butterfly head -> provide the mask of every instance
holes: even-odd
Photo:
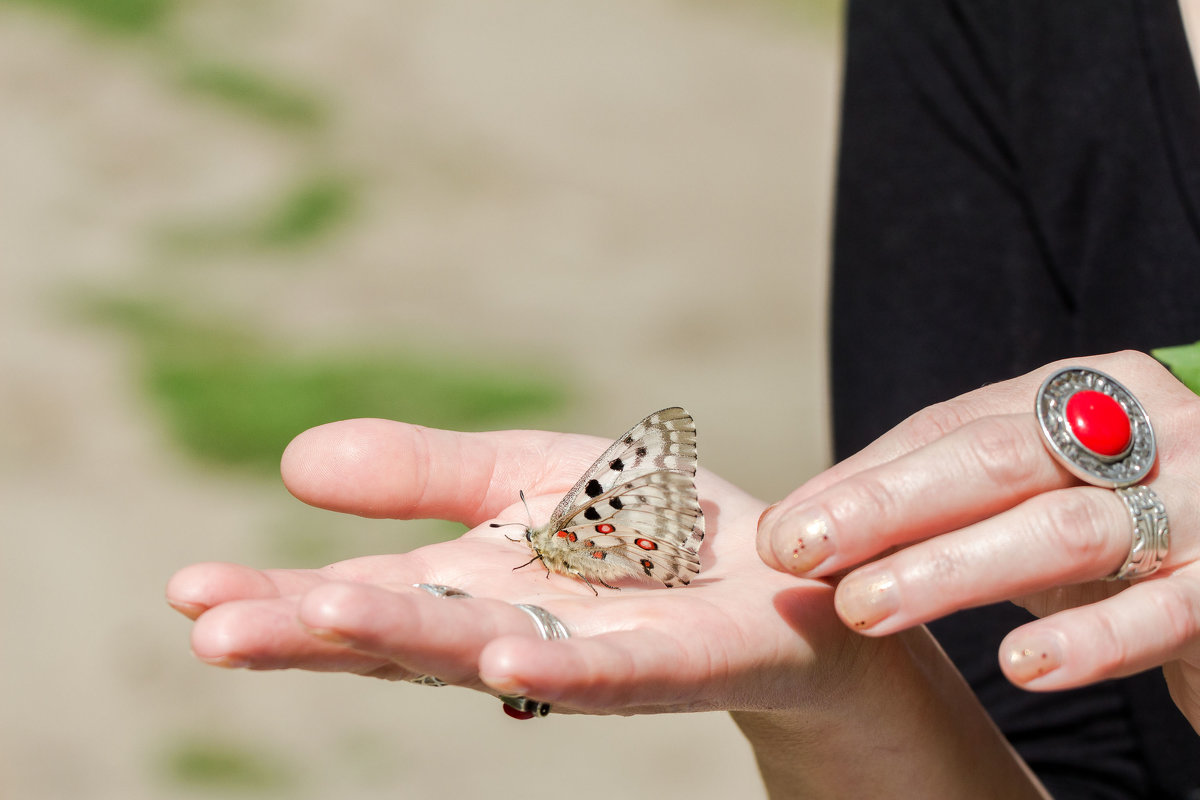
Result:
[[[525,536],[525,540],[532,543],[533,529],[533,520],[523,490],[519,490],[519,496],[529,517],[529,523],[526,527]],[[511,522],[507,523],[490,523],[488,527],[497,528],[514,525],[525,525],[525,523]],[[514,539],[505,535],[511,541],[521,541],[518,539]]]

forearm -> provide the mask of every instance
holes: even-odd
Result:
[[[891,647],[880,648],[855,684],[858,690],[830,700],[826,707],[801,711],[738,711],[732,715],[753,748],[770,798],[832,798],[881,796],[1001,798],[1047,798],[1047,794],[989,719],[972,692],[926,630],[918,627],[890,638]]]

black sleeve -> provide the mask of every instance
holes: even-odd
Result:
[[[1190,77],[1170,84],[1195,94],[1196,86],[1175,0],[1113,0],[1092,4],[1013,0],[850,0],[836,204],[830,333],[835,449],[838,459],[857,451],[910,413],[981,385],[1017,375],[1054,359],[1127,347],[1141,349],[1200,340],[1200,235],[1188,186],[1180,183],[1180,158],[1196,158],[1200,131],[1183,120],[1172,150],[1170,108],[1200,110],[1200,97],[1164,97],[1163,68]],[[1159,670],[1070,692],[1039,694],[1019,690],[1005,680],[996,661],[999,641],[1029,616],[1006,604],[963,612],[930,626],[1004,732],[1057,798],[1200,798],[1200,739],[1171,702]]]

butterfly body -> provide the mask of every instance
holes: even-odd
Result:
[[[591,587],[593,580],[614,589],[609,582],[638,577],[656,579],[666,586],[686,585],[700,569],[698,549],[704,535],[703,517],[694,483],[696,468],[696,431],[691,415],[675,406],[651,414],[613,443],[562,499],[546,524],[526,529],[526,538],[535,556],[548,570],[579,577]]]

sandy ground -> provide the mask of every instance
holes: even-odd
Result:
[[[271,565],[263,533],[318,526],[355,536],[360,527],[404,536],[399,523],[342,519],[300,506],[278,485],[202,469],[175,448],[137,383],[137,356],[125,339],[72,318],[63,300],[82,288],[163,298],[252,322],[298,348],[400,342],[531,362],[555,371],[576,399],[567,418],[546,422],[612,436],[655,407],[685,403],[699,421],[704,465],[770,499],[816,471],[827,459],[823,373],[824,270],[837,69],[836,30],[813,30],[777,8],[660,0],[320,2],[240,3],[193,4],[168,49],[98,38],[64,21],[0,5],[0,355],[3,644],[0,795],[13,798],[309,797],[611,797],[746,797],[761,792],[749,751],[724,715],[623,719],[555,717],[518,726],[483,696],[328,675],[230,673],[196,663],[187,651],[188,624],[162,603],[164,581],[179,566],[204,559]],[[364,176],[363,202],[351,229],[305,252],[219,252],[168,265],[153,233],[164,224],[228,213],[315,162]],[[287,135],[179,93],[170,72],[187,55],[253,65],[335,98],[333,121],[315,136]],[[291,779],[252,785],[181,786],[165,765],[190,742],[220,743]]]

